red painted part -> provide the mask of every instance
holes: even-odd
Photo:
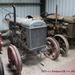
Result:
[[[13,45],[10,45],[8,48],[8,60],[11,66],[15,67],[14,70],[16,70],[16,73],[21,73],[22,69],[22,64],[19,52],[17,48]]]
[[[0,52],[2,49],[2,44],[0,42]]]
[[[17,72],[20,71],[22,71],[22,64],[20,54],[16,47],[16,46],[13,45],[13,46],[15,50],[15,53],[16,51],[18,58],[17,56],[18,60],[19,64],[18,63],[18,68]]]
[[[53,60],[56,60],[58,57],[59,56],[59,49],[60,48],[58,42],[54,38],[51,37],[48,37],[46,40],[47,41],[47,45],[46,46],[48,48],[48,50],[50,50],[44,53],[45,56]],[[53,48],[54,47],[54,48]],[[50,52],[49,51],[50,51]]]
[[[2,38],[0,34],[0,52],[2,49]]]

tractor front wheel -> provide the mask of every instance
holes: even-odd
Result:
[[[8,60],[12,69],[16,71],[16,73],[21,73],[22,69],[22,64],[20,55],[18,49],[16,48],[17,47],[11,44],[8,48],[8,52],[7,50],[8,56]]]
[[[53,60],[56,60],[58,58],[59,54],[59,50],[60,48],[58,42],[56,41],[57,40],[52,37],[47,37],[46,40],[46,48],[47,50],[44,54],[45,56]]]

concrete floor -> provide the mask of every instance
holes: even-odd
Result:
[[[23,68],[21,74],[22,75],[47,75],[47,73],[42,71],[45,70],[53,70],[59,67],[60,66],[61,66],[73,60],[74,58],[75,60],[75,49],[70,49],[68,52],[68,56],[67,57],[63,57],[60,55],[58,59],[55,61],[51,60],[47,58],[42,54],[42,58],[41,63],[45,65],[43,67],[38,61],[40,55],[34,57],[28,58],[30,59],[25,59],[23,62]],[[7,51],[7,46],[6,46],[1,49],[3,49],[2,54],[0,54],[1,57],[3,62],[4,67],[5,75],[16,75],[8,68],[7,64],[8,65]]]

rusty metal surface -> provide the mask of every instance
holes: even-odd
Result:
[[[74,38],[75,36],[75,28],[74,30],[75,26],[75,23],[71,23],[73,24],[69,23],[68,26],[68,37],[70,38]]]
[[[51,14],[48,14],[47,12],[46,13],[47,15],[45,15],[45,13],[42,14],[46,16],[44,17],[43,18],[47,25],[47,33],[48,35],[56,35],[56,34],[61,34],[64,35],[65,37],[67,37],[67,38],[74,38],[75,37],[75,29],[74,28],[75,28],[75,17],[74,16],[61,16],[57,14],[57,17],[56,17],[56,14],[52,14],[52,13]],[[57,21],[56,21],[56,18],[57,18]],[[56,10],[57,11],[57,10]],[[57,23],[56,23],[57,22]]]
[[[75,23],[75,17],[69,16],[64,16],[64,21],[70,23]]]
[[[54,36],[55,38],[58,42],[60,46],[60,52],[62,56],[67,56],[69,48],[69,44],[67,39],[62,35],[60,34],[58,34]]]

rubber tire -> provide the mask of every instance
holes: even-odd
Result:
[[[0,56],[0,75],[4,75],[4,69],[3,64]]]

